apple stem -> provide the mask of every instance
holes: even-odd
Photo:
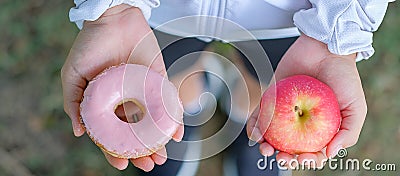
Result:
[[[295,106],[295,112],[297,112],[299,116],[302,116],[303,114],[302,110],[297,106]]]

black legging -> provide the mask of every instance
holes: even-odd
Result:
[[[258,147],[248,147],[248,138],[244,129],[239,136],[226,150],[231,153],[235,153],[240,159],[237,164],[240,165],[239,172],[240,175],[253,175],[266,174],[266,171],[258,170],[256,164],[261,155],[258,150]],[[166,67],[168,68],[178,59],[187,54],[204,50],[208,43],[195,38],[184,38],[167,45],[167,47],[161,49]],[[268,56],[273,70],[275,70],[281,58],[297,37],[268,40],[261,40],[259,41],[262,47]],[[176,175],[182,163],[181,161],[169,160],[164,165],[155,167],[152,171],[147,173],[140,171],[140,175]],[[254,69],[246,58],[243,53],[239,52],[245,65],[253,76],[257,77]],[[159,32],[155,32],[157,38],[170,38],[166,40],[173,40],[174,36]],[[193,131],[193,127],[185,127],[185,132],[184,141],[189,135]],[[237,42],[232,44],[234,45],[246,48],[246,42]],[[277,175],[278,173],[275,165],[273,171],[268,171],[268,175]],[[159,44],[163,47],[163,43]],[[164,41],[159,40],[160,43]]]

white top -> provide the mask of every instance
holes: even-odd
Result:
[[[269,39],[290,37],[300,35],[293,23],[293,16],[296,10],[291,10],[281,9],[263,0],[253,0],[249,1],[243,0],[169,0],[167,1],[161,1],[162,5],[152,10],[152,15],[149,21],[150,26],[164,32],[180,36],[187,36],[191,34],[197,35],[202,34],[210,36],[214,38],[223,37],[226,42],[241,41],[255,39]],[[304,0],[297,0],[302,3],[300,8],[310,8],[310,4]],[[172,20],[178,20],[183,17],[192,17],[189,19],[181,20],[181,22],[172,22]],[[237,34],[247,31],[243,30],[249,31],[253,36]],[[221,36],[223,35],[235,35],[233,36]],[[283,0],[286,1],[295,1],[293,0]],[[172,23],[167,25],[164,23]],[[232,23],[230,25],[226,23]]]
[[[299,35],[297,28],[306,35],[327,44],[330,52],[341,55],[358,53],[358,60],[369,58],[374,52],[372,45],[372,32],[377,30],[383,19],[389,0],[346,0],[338,1],[316,0],[167,0],[159,2],[159,0],[75,0],[76,7],[70,9],[70,21],[75,22],[80,29],[84,20],[93,21],[100,17],[102,13],[109,8],[123,3],[139,7],[152,27],[164,32],[181,36],[186,36],[202,34],[229,42],[255,39],[267,39],[291,37]],[[240,28],[248,31],[252,35],[242,35]],[[149,16],[152,8],[152,17]]]

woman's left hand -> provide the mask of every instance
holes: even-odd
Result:
[[[367,112],[367,106],[361,82],[355,62],[356,54],[347,55],[346,56],[331,54],[325,44],[302,34],[290,48],[283,57],[277,68],[275,75],[276,82],[290,76],[303,74],[311,76],[327,84],[334,92],[338,100],[342,118],[342,122],[339,131],[325,148],[321,151],[314,153],[304,153],[297,156],[283,152],[279,152],[276,157],[277,161],[283,160],[287,163],[293,159],[297,159],[300,164],[307,159],[312,159],[316,161],[317,167],[322,166],[323,159],[332,158],[336,156],[339,150],[353,146],[357,143]],[[262,134],[256,125],[259,108],[257,108],[250,118],[247,124],[247,133],[250,139],[260,143],[260,151],[263,155],[272,156],[275,149],[265,141]]]

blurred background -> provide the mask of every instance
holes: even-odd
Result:
[[[69,22],[68,11],[73,5],[72,0],[53,0],[49,1],[39,0],[32,1],[12,0],[2,0],[0,4],[0,150],[0,175],[88,175],[123,175],[135,173],[135,169],[131,164],[126,171],[117,171],[108,164],[100,151],[85,134],[82,138],[74,138],[72,131],[70,121],[63,110],[63,101],[60,76],[60,70],[77,33],[79,32],[75,25]],[[348,149],[348,158],[370,159],[377,163],[395,163],[398,171],[394,172],[364,172],[322,171],[309,173],[295,172],[295,175],[311,174],[320,175],[400,175],[400,169],[400,76],[400,11],[399,2],[391,3],[381,27],[374,37],[374,45],[376,52],[372,58],[358,63],[358,67],[363,83],[368,105],[368,113],[360,139],[357,145]],[[213,175],[221,175],[221,155],[201,161],[199,175],[206,173]]]

